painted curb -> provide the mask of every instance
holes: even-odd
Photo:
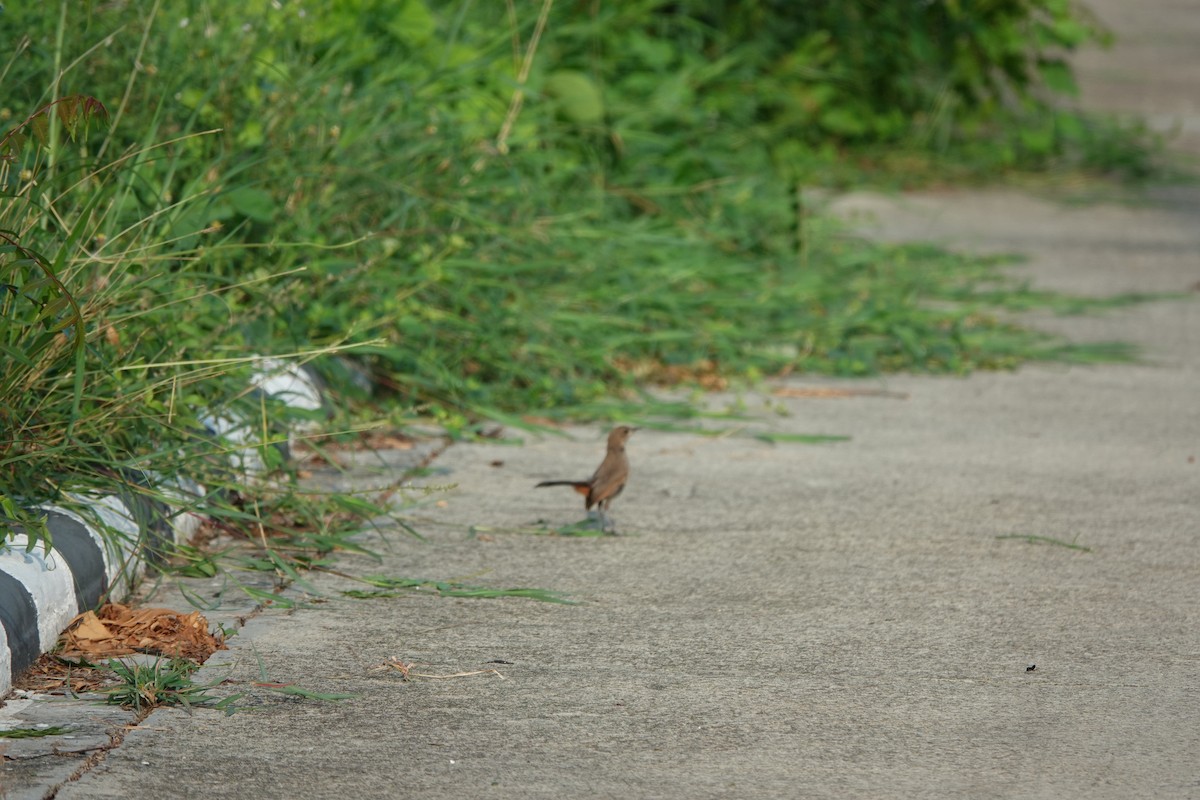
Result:
[[[96,607],[102,597],[126,598],[144,572],[144,562],[135,557],[135,551],[147,543],[166,538],[173,542],[187,541],[204,520],[186,508],[205,495],[204,488],[194,483],[169,477],[145,475],[165,497],[179,499],[178,506],[118,492],[111,495],[71,495],[71,500],[86,505],[93,522],[73,511],[48,504],[33,507],[45,513],[53,545],[49,553],[41,542],[27,551],[28,538],[21,533],[0,548],[0,701],[11,692],[13,679],[54,646],[60,634],[78,613]],[[325,408],[319,380],[309,369],[266,357],[257,363],[251,382],[254,389],[293,408],[315,411]],[[256,449],[255,421],[220,416],[206,421],[212,433],[230,445],[229,461],[237,480],[248,483],[266,467]],[[121,536],[101,536],[96,523],[102,524]],[[290,449],[291,438],[305,426],[295,426],[288,432]]]

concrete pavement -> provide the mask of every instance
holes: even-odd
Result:
[[[482,522],[497,530],[578,519],[577,498],[530,491],[537,478],[592,464],[602,441],[588,430],[576,441],[451,448],[437,463],[463,486],[421,524],[429,543],[394,542],[382,565],[360,563],[355,569],[396,576],[452,578],[494,586],[537,586],[572,592],[582,606],[411,597],[367,601],[344,599],[282,617],[255,619],[234,643],[232,678],[255,681],[261,656],[271,679],[360,697],[336,704],[298,703],[258,690],[253,708],[229,719],[212,712],[157,711],[78,783],[64,785],[58,797],[444,797],[1200,797],[1196,610],[1200,605],[1196,543],[1197,443],[1193,412],[1197,378],[1194,359],[1188,367],[1037,368],[964,380],[899,378],[885,385],[909,397],[780,400],[793,416],[762,415],[764,430],[852,434],[851,442],[813,447],[771,445],[743,438],[707,439],[641,432],[630,445],[637,479],[613,509],[627,536],[576,540],[469,528]],[[1175,302],[1172,322],[1200,334],[1196,305]],[[462,677],[402,679],[395,670],[376,670],[394,656],[413,664],[413,673]],[[1086,546],[1089,552],[999,536],[1037,535]]]

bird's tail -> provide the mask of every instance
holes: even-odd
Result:
[[[539,482],[534,488],[540,488],[550,486],[570,486],[574,488],[576,492],[584,495],[588,494],[591,486],[589,481],[556,480]]]

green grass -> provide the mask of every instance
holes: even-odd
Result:
[[[602,529],[597,520],[589,518],[585,518],[576,522],[555,526],[544,524],[529,526],[504,527],[481,525],[473,525],[469,527],[468,533],[472,538],[479,535],[506,534],[542,536],[558,536],[570,538],[602,538],[613,536]]]
[[[259,676],[259,680],[252,683],[253,687],[263,689],[290,697],[327,702],[334,702],[352,699],[356,699],[360,695],[349,693],[341,693],[319,692],[302,687],[294,683],[286,683],[271,681],[268,676],[266,665],[261,656],[255,651]]]
[[[719,25],[711,9],[546,3],[548,27],[535,11],[415,1],[395,6],[373,0],[311,9],[259,0],[237,7],[199,0],[184,19],[177,4],[110,4],[85,9],[61,0],[56,11],[11,3],[5,12],[0,174],[0,515],[38,537],[46,531],[19,506],[124,484],[131,492],[155,495],[136,480],[147,472],[189,475],[214,490],[198,507],[238,540],[222,551],[181,547],[159,553],[187,575],[270,573],[283,586],[342,551],[363,552],[351,532],[382,511],[369,498],[307,497],[293,480],[246,496],[223,464],[228,449],[198,430],[201,411],[255,419],[258,454],[279,475],[286,470],[273,446],[303,417],[247,392],[251,356],[283,354],[316,367],[335,391],[343,431],[370,417],[438,423],[457,437],[475,435],[492,421],[524,429],[547,420],[654,417],[667,426],[702,417],[691,402],[659,400],[656,387],[727,388],[786,374],[865,376],[897,371],[962,374],[1043,359],[1087,364],[1135,357],[1121,344],[1075,344],[1019,326],[1011,312],[1032,308],[1089,311],[1153,296],[1084,300],[1032,290],[1007,277],[1004,263],[925,247],[870,244],[797,205],[802,185],[839,182],[835,166],[872,161],[874,152],[925,152],[917,171],[936,175],[947,152],[965,154],[990,173],[1051,163],[1071,150],[1081,168],[1138,173],[1148,152],[1138,135],[1024,104],[1025,119],[989,115],[983,105],[908,132],[889,108],[871,110],[843,85],[872,86],[871,73],[917,92],[927,84],[888,65],[925,63],[907,15],[870,4],[862,8],[888,24],[857,27],[881,60],[840,66],[789,18],[786,41],[756,16]],[[1024,20],[969,32],[1010,46],[1024,41]],[[1041,33],[1065,47],[1088,39],[1088,28],[1061,26]],[[848,17],[832,5],[808,21]],[[363,372],[376,382],[374,394],[354,387]],[[765,86],[761,99],[744,91],[750,81]],[[1061,65],[1047,73],[1064,86]]]
[[[349,693],[326,693],[309,690],[295,684],[285,683],[257,682],[251,684],[257,688],[263,688],[273,692],[287,696],[310,700],[316,700],[326,702],[333,702],[358,698],[360,695]]]
[[[776,433],[768,432],[755,433],[755,438],[771,444],[789,443],[806,444],[817,444],[848,441],[853,437],[843,435],[803,434]]]
[[[1005,534],[995,536],[1000,540],[1017,540],[1024,541],[1031,544],[1043,544],[1062,547],[1083,552],[1091,552],[1091,548],[1074,542],[1041,535],[1031,534]]]
[[[16,728],[0,730],[0,739],[13,739],[36,738],[61,735],[70,732],[72,728],[61,726],[48,726],[44,728]]]
[[[124,706],[140,714],[162,706],[177,706],[185,708],[205,708],[223,711],[229,716],[239,710],[238,702],[244,697],[244,693],[229,694],[219,698],[212,694],[213,690],[230,682],[222,678],[202,685],[193,680],[201,665],[186,658],[163,658],[146,665],[133,660],[109,659],[107,663],[95,667],[109,673],[114,680],[114,684],[100,690],[107,702]],[[249,683],[252,687],[291,697],[329,702],[357,698],[356,694],[318,692],[293,684],[268,681],[265,664],[258,658],[260,680]]]
[[[1163,137],[1150,130],[1143,122],[1081,109],[1067,102],[1055,108],[1043,108],[1028,116],[1017,112],[991,120],[980,135],[952,136],[937,144],[926,141],[901,141],[886,146],[866,144],[849,153],[822,153],[807,166],[813,182],[844,189],[867,184],[891,191],[949,185],[972,186],[1001,184],[1054,194],[1084,191],[1084,196],[1137,195],[1142,188],[1159,183],[1195,180],[1195,169],[1167,153]],[[1036,131],[1037,147],[1025,146],[1030,130]]]
[[[241,695],[231,695],[217,700],[208,693],[223,682],[217,681],[207,684],[196,684],[192,679],[199,665],[189,659],[175,658],[171,659],[157,659],[150,665],[110,658],[106,667],[116,679],[117,684],[102,690],[107,702],[124,706],[140,713],[160,706],[205,707],[232,713]]]
[[[473,599],[493,599],[509,597],[522,598],[551,603],[572,604],[577,603],[560,592],[538,588],[491,588],[468,585],[458,582],[369,575],[355,579],[378,588],[369,590],[343,590],[342,595],[357,599],[372,599],[396,597],[414,593],[435,593],[439,596]]]

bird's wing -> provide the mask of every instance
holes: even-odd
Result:
[[[595,503],[610,500],[620,494],[627,480],[629,470],[627,461],[623,459],[606,459],[598,469],[592,479],[587,501],[589,507]]]

